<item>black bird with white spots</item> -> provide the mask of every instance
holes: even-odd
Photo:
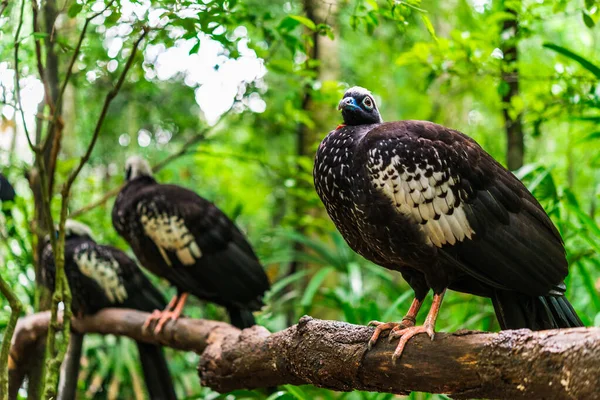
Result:
[[[371,322],[377,327],[369,344],[374,345],[382,331],[391,330],[390,338],[401,337],[393,359],[400,356],[408,340],[417,333],[428,333],[433,339],[435,322],[446,288],[491,298],[502,329],[530,328],[536,330],[581,326],[581,321],[566,298],[564,280],[568,273],[568,266],[560,234],[536,199],[514,175],[499,164],[472,139],[462,133],[431,122],[412,120],[383,123],[373,95],[364,88],[354,87],[347,90],[339,104],[344,123],[328,134],[318,148],[313,174],[316,190],[334,223],[352,249],[380,266],[399,271],[415,292],[415,298],[407,314],[400,323]],[[435,300],[423,326],[415,326],[415,319],[424,298],[431,289]]]
[[[252,312],[260,309],[263,305],[262,297],[269,288],[269,281],[254,251],[242,233],[230,219],[212,203],[193,192],[180,186],[158,183],[153,177],[149,163],[135,155],[126,162],[126,184],[117,197],[112,214],[113,224],[118,233],[126,239],[143,266],[153,273],[166,279],[178,289],[178,295],[173,298],[165,311],[154,315],[152,319],[159,319],[155,331],[160,331],[167,321],[179,317],[189,293],[197,297],[226,307],[232,324],[242,329],[256,324]]]
[[[72,294],[72,312],[77,316],[91,315],[105,308],[129,308],[149,312],[167,305],[164,297],[142,272],[135,262],[123,252],[116,248],[95,243],[89,226],[68,219],[66,223],[65,254],[65,271]],[[154,399],[177,399],[163,352],[161,346],[138,342],[138,349],[146,383],[150,397]],[[43,284],[54,291],[56,267],[52,247],[48,241],[43,251],[41,267]]]

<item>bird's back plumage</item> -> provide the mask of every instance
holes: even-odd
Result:
[[[75,236],[66,238],[65,247],[65,271],[72,294],[72,310],[77,315],[91,315],[103,309],[111,307],[136,309],[142,311],[149,312],[166,307],[166,301],[160,292],[142,272],[134,261],[121,251],[113,247],[100,245],[87,236]],[[177,399],[162,347],[139,342],[137,344],[146,384],[151,399]],[[54,289],[56,272],[54,256],[51,246],[48,242],[44,250],[41,264],[43,281],[50,289]]]
[[[129,182],[118,197],[113,210],[113,223],[118,232],[128,241],[142,264],[154,273],[167,279],[182,292],[188,292],[201,299],[206,300],[234,309],[254,311],[263,307],[262,297],[269,286],[267,277],[257,257],[244,236],[231,220],[213,204],[191,191],[176,185],[159,184],[150,177],[140,177]]]

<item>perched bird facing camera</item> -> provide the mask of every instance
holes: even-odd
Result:
[[[409,339],[418,333],[427,333],[433,340],[435,324],[445,291],[449,289],[491,298],[501,329],[529,328],[535,330],[583,326],[581,321],[565,296],[564,280],[569,271],[561,235],[536,199],[516,177],[497,162],[472,139],[460,132],[431,122],[414,120],[383,122],[374,98],[368,89],[353,87],[346,91],[339,105],[344,122],[328,134],[317,150],[313,174],[316,190],[332,220],[352,249],[372,262],[389,269],[399,271],[415,292],[415,299],[400,323],[371,321],[376,327],[368,346],[373,346],[383,331],[390,330],[390,338],[401,338],[392,359],[399,357]],[[423,326],[415,326],[415,318],[429,290],[433,292],[433,303]]]

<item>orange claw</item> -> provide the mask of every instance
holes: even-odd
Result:
[[[438,294],[434,294],[432,305],[424,323],[422,326],[412,326],[402,329],[393,329],[390,333],[390,340],[400,337],[400,340],[392,356],[392,361],[395,365],[398,358],[400,358],[408,341],[414,336],[421,333],[427,333],[429,337],[433,340],[435,335],[435,324],[443,298],[445,290]]]
[[[391,322],[385,323],[377,321],[370,321],[367,326],[376,326],[375,330],[368,343],[368,349],[370,350],[377,342],[381,333],[387,330],[393,330],[399,327],[400,323]]]
[[[149,329],[149,328],[153,321],[160,319],[162,312],[159,310],[154,310],[151,315],[147,318],[143,325],[142,330],[144,332]]]
[[[427,333],[432,340],[434,339],[435,333],[433,325],[429,324],[424,324],[426,325],[409,327],[404,329],[397,330],[390,333],[390,338],[395,338],[400,337],[400,340],[392,356],[392,361],[395,365],[397,360],[401,356],[408,341],[414,336],[421,333]]]
[[[370,321],[368,325],[371,326],[375,326],[376,328],[368,343],[368,348],[369,350],[375,345],[381,334],[383,332],[387,330],[391,330],[392,332],[397,331],[413,326],[415,322],[416,316],[423,302],[415,298],[412,303],[406,315],[400,323],[391,322],[387,323],[376,321]],[[391,335],[390,338],[391,341]]]
[[[178,299],[174,310],[166,310],[162,312],[157,324],[154,330],[154,333],[157,334],[161,332],[167,322],[171,320],[175,321],[179,318],[181,314],[188,296],[188,293],[183,293]]]

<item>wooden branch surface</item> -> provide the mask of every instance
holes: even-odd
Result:
[[[373,328],[332,321],[326,321],[303,317],[298,324],[272,335],[264,327],[256,326],[243,331],[223,322],[182,318],[175,323],[169,322],[159,336],[141,330],[142,325],[149,314],[133,310],[109,309],[81,320],[74,319],[71,327],[78,332],[122,335],[150,343],[159,343],[179,350],[194,351],[202,356],[198,370],[202,384],[221,392],[244,388],[248,389],[286,384],[308,384],[340,391],[363,390],[403,394],[414,391],[451,394],[453,398],[543,399],[600,399],[600,328],[579,328],[538,332],[520,330],[491,333],[464,331],[453,333],[438,333],[433,342],[425,335],[420,335],[411,340],[397,365],[392,364],[391,357],[397,341],[389,342],[385,337],[369,352],[366,345]],[[49,318],[47,311],[20,319],[13,341],[11,367],[16,370],[29,353],[28,349],[44,334]]]

